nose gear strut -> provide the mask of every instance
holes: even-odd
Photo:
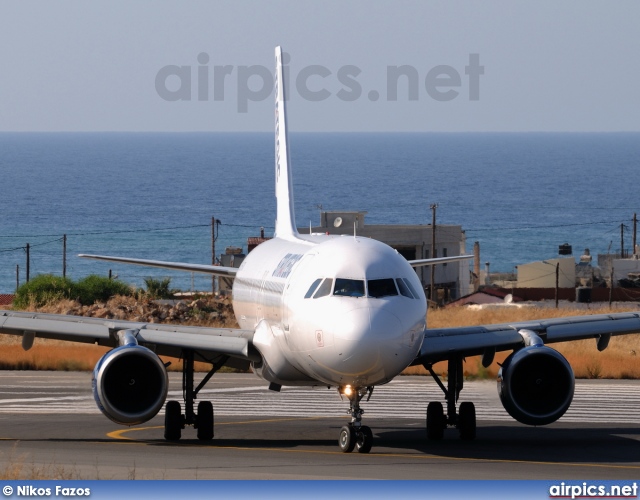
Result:
[[[351,417],[351,422],[341,428],[338,441],[340,449],[345,453],[351,452],[355,449],[361,453],[369,453],[372,447],[373,435],[371,429],[367,426],[362,425],[362,416],[365,412],[360,407],[360,400],[368,393],[367,402],[373,393],[374,386],[364,388],[354,389],[348,394],[344,391],[339,391],[341,396],[346,396],[350,402],[350,406],[347,412]]]

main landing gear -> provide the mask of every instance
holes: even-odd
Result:
[[[424,365],[444,393],[447,406],[447,415],[444,414],[442,402],[430,402],[427,407],[426,424],[426,431],[428,440],[442,440],[445,429],[449,426],[458,428],[461,440],[473,440],[476,436],[476,418],[475,407],[472,402],[464,402],[459,405],[458,413],[456,410],[456,404],[463,386],[463,378],[462,357],[455,357],[448,360],[448,379],[446,388],[434,370],[431,364]]]
[[[228,358],[226,356],[216,362],[198,386],[194,389],[194,350],[184,350],[183,355],[183,372],[182,383],[185,406],[185,414],[181,413],[181,404],[177,401],[167,401],[165,408],[165,423],[164,438],[169,441],[178,441],[181,437],[181,431],[188,425],[192,425],[197,431],[198,440],[208,441],[214,437],[214,413],[212,403],[208,401],[199,401],[196,414],[194,410],[194,403],[198,393]]]
[[[362,416],[364,412],[360,407],[360,400],[369,392],[368,401],[373,391],[373,387],[361,389],[353,389],[349,386],[339,389],[341,395],[348,397],[350,402],[350,407],[348,411],[352,418],[351,422],[341,428],[338,443],[342,452],[347,453],[351,452],[355,449],[361,453],[369,453],[372,447],[373,435],[371,429],[367,426],[362,425]]]

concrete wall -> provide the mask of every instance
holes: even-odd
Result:
[[[636,302],[640,300],[640,289],[622,288],[613,288],[612,292],[609,288],[591,288],[591,302],[603,302],[608,303],[610,295],[613,301],[629,301]],[[555,296],[555,290],[548,288],[516,288],[509,291],[515,296],[527,301],[553,300]],[[559,300],[576,301],[576,288],[559,288]]]
[[[614,279],[617,283],[617,280],[627,278],[629,273],[640,273],[640,261],[636,258],[629,259],[613,259],[612,262],[614,273]],[[610,275],[611,269],[609,268],[602,268],[603,277],[608,279]]]
[[[520,265],[518,267],[518,275],[517,284],[518,288],[555,288],[555,283],[556,279],[555,270],[556,264],[560,263],[559,274],[559,288],[575,288],[575,258],[571,257],[552,259]]]

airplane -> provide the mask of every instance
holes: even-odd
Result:
[[[152,419],[165,405],[164,438],[179,441],[185,426],[194,426],[201,441],[214,438],[214,411],[210,401],[200,401],[194,410],[198,393],[222,366],[249,368],[276,392],[284,386],[329,386],[349,401],[350,422],[339,429],[338,444],[341,451],[368,453],[373,445],[373,431],[363,423],[362,398],[370,399],[376,386],[390,382],[409,365],[424,365],[443,392],[447,412],[440,401],[429,402],[426,409],[426,439],[441,440],[447,427],[457,428],[464,441],[476,438],[476,414],[473,402],[458,402],[463,386],[463,361],[467,356],[482,355],[482,364],[488,368],[498,351],[512,351],[500,368],[497,391],[504,407],[515,420],[528,425],[545,425],[557,421],[571,405],[575,382],[570,363],[548,343],[594,338],[600,352],[606,348],[612,335],[640,332],[640,314],[620,313],[457,328],[427,329],[427,300],[414,268],[473,258],[468,255],[406,261],[398,252],[380,241],[352,235],[300,234],[296,229],[281,47],[275,47],[275,170],[276,220],[274,237],[255,248],[238,268],[96,255],[79,255],[86,258],[204,273],[233,279],[232,295],[234,312],[241,328],[205,328],[0,310],[0,333],[21,336],[23,349],[29,349],[37,336],[113,347],[98,362],[92,374],[92,391],[99,410],[118,425],[137,425]],[[183,358],[184,414],[180,401],[166,401],[168,389],[167,370],[159,355]],[[213,366],[196,388],[194,381],[194,360],[207,361]],[[442,360],[448,364],[447,386],[436,373],[432,366]]]

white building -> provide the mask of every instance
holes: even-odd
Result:
[[[298,228],[301,234],[317,233],[340,234],[354,234],[354,228],[357,235],[372,238],[383,242],[395,249],[408,260],[436,257],[453,256],[465,254],[466,237],[460,225],[436,225],[436,249],[432,250],[432,225],[373,225],[365,224],[365,211],[321,211],[321,226]],[[470,274],[468,261],[445,264],[436,266],[434,279],[437,290],[443,290],[445,299],[462,297],[470,292]],[[425,266],[415,269],[425,289],[429,289],[431,275],[429,267]]]

